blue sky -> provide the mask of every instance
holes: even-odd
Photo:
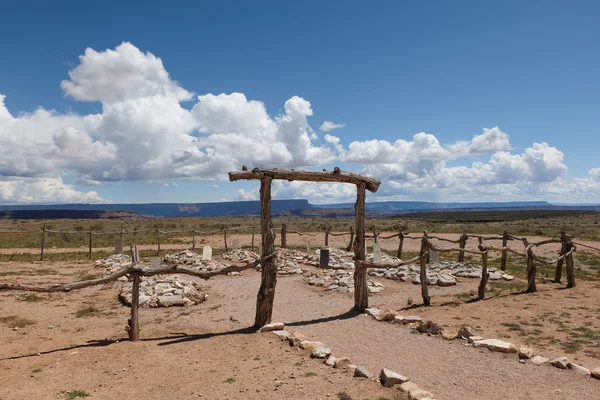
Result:
[[[0,18],[0,91],[10,118],[0,119],[0,134],[6,153],[26,162],[18,168],[6,160],[0,171],[0,203],[84,201],[141,202],[195,202],[256,197],[255,184],[221,182],[227,157],[220,134],[236,132],[252,141],[253,133],[242,118],[255,119],[251,111],[229,110],[224,114],[204,112],[191,123],[173,128],[170,138],[215,136],[201,143],[186,144],[199,152],[184,168],[162,173],[173,166],[152,164],[151,157],[123,163],[116,174],[110,153],[132,154],[132,149],[110,135],[109,128],[161,147],[160,133],[147,134],[143,114],[133,116],[131,108],[121,107],[128,119],[143,121],[137,126],[116,126],[106,109],[116,104],[116,97],[99,91],[98,86],[128,80],[134,82],[121,93],[120,84],[113,85],[119,101],[129,101],[127,90],[138,90],[139,80],[155,89],[158,85],[177,86],[194,95],[170,98],[168,107],[178,104],[183,111],[191,111],[199,102],[197,95],[243,93],[247,101],[262,102],[272,124],[279,124],[278,116],[289,115],[293,130],[309,136],[314,155],[297,157],[291,131],[272,133],[287,151],[261,159],[263,166],[288,166],[318,169],[335,165],[382,179],[381,195],[370,200],[457,200],[480,199],[597,202],[600,192],[599,131],[600,122],[599,77],[600,2],[510,1],[403,2],[307,1],[301,3],[265,1],[183,2],[24,2],[3,3]],[[350,198],[350,191],[292,185],[279,188],[278,197],[307,197],[316,202],[333,202]],[[82,118],[99,114],[107,125],[100,128],[79,122],[39,123],[17,121],[22,113],[34,113],[39,107],[54,111],[53,118],[73,114]],[[130,62],[117,49],[123,42],[161,59],[169,80],[152,81],[157,75],[146,66]],[[95,162],[77,163],[67,141],[77,148],[81,136],[57,133],[70,128],[89,137]],[[69,71],[78,68],[87,47],[101,54],[79,82],[69,77]],[[107,74],[111,61],[101,57],[108,48],[124,59],[123,68]],[[57,147],[37,161],[20,138],[35,141],[42,150]],[[494,127],[499,129],[484,138],[490,146],[476,150],[466,142]],[[414,151],[413,136],[423,131],[437,139]],[[229,148],[236,162],[256,161],[256,156],[244,155],[234,142]],[[225,133],[215,119],[232,118],[239,122]],[[318,129],[325,120],[345,126],[328,132]],[[155,155],[166,163],[185,148],[173,148],[171,153]],[[407,146],[374,145],[375,139],[393,144],[398,138],[407,141]],[[215,144],[220,142],[222,156],[204,156]],[[339,138],[340,150],[324,139],[326,133]],[[303,102],[284,107],[295,96],[311,104],[307,113]],[[65,79],[75,83],[70,92],[60,85]],[[303,109],[296,120],[296,107]]]

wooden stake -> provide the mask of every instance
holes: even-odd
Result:
[[[254,251],[255,243],[255,227],[252,227],[252,244],[251,242],[252,251]]]
[[[258,329],[271,322],[277,279],[277,262],[275,257],[274,257],[262,263],[261,284],[257,297],[257,303],[254,328]],[[275,235],[271,220],[271,192],[272,176],[264,176],[261,180],[260,194],[261,206],[261,224],[262,246],[262,255],[265,256],[275,252]]]
[[[44,250],[45,234],[45,228],[46,224],[44,222],[42,230],[41,246],[40,257],[40,261],[43,261]]]
[[[88,257],[91,261],[92,257],[92,230],[90,230],[89,233],[89,257]]]
[[[284,223],[282,224],[281,233],[281,248],[285,249],[286,247],[286,224]]]
[[[378,237],[379,235],[374,226],[373,228],[373,233],[374,243],[378,243]]]
[[[536,265],[533,256],[531,248],[527,249],[527,266],[528,286],[526,292],[529,293],[533,293],[537,291],[535,277],[536,279]]]
[[[157,236],[157,256],[160,256],[161,238],[160,231],[158,225],[156,226]]]
[[[573,254],[572,252],[566,256],[566,261],[567,283],[567,288],[572,288],[576,285],[575,281],[574,266]],[[567,242],[566,246],[566,250],[567,252],[571,251],[572,247],[573,247],[572,243],[568,242]]]
[[[120,243],[122,251],[124,247],[124,227],[123,222],[121,219],[120,230],[120,239],[121,243]]]
[[[196,234],[195,230],[192,230],[193,237],[192,246],[192,251],[195,251],[196,242],[195,235]]]
[[[355,261],[364,261],[366,257],[365,246],[365,227],[364,223],[365,215],[366,185],[363,181],[357,185],[357,198],[355,206],[355,212],[356,234],[354,245]],[[368,305],[367,268],[359,268],[355,265],[354,279],[355,293],[354,292],[355,300],[354,309],[359,312],[364,312]]]
[[[397,252],[397,258],[401,259],[402,258],[402,254],[404,238],[404,234],[401,230],[399,233],[399,244]]]
[[[488,255],[487,251],[483,246],[483,239],[479,237],[479,250],[483,252],[482,255],[482,274],[480,284],[478,290],[478,296],[479,300],[483,300],[485,298],[486,288],[489,276],[488,269]]]
[[[352,249],[354,238],[354,228],[352,225],[350,228],[350,240],[348,245],[346,249],[347,253],[348,252],[352,251]]]
[[[466,245],[466,242],[468,237],[465,232],[465,234],[462,235],[459,240],[459,246],[461,249],[465,249]],[[459,251],[458,263],[459,262],[464,262],[464,251]]]
[[[227,237],[227,233],[225,227],[223,230],[224,240],[225,253],[226,252],[228,252]]]
[[[562,268],[564,260],[565,259],[559,259],[557,262],[555,274],[554,283],[561,283],[562,273]],[[561,249],[559,255],[560,256],[564,255],[567,251],[567,237],[565,232],[561,230],[561,236],[560,234],[561,242]]]
[[[138,341],[139,339],[139,289],[141,277],[137,274],[133,274],[132,293],[132,297],[130,314],[130,318],[128,322],[127,330],[129,335],[129,341]],[[137,265],[139,262],[139,254],[137,249],[137,245],[131,246],[131,253],[133,265]]]
[[[426,270],[426,255],[428,251],[428,234],[426,230],[421,240],[420,259],[420,270],[421,290],[422,294],[423,302],[425,306],[430,306],[430,298],[428,292],[428,282]]]
[[[329,245],[329,235],[332,228],[330,225],[326,230],[325,235],[325,247],[328,247]]]
[[[501,259],[501,269],[502,271],[506,271],[507,256],[508,255],[507,250],[503,250],[502,252]],[[508,232],[505,230],[503,233],[502,243],[502,247],[506,249],[508,242]]]

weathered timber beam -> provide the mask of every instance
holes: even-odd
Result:
[[[361,183],[365,183],[366,189],[373,193],[377,191],[381,182],[375,179],[357,174],[338,170],[318,172],[308,171],[278,170],[280,169],[255,169],[250,171],[234,172],[229,172],[229,181],[246,180],[260,180],[265,176],[269,176],[275,179],[293,181],[328,182],[336,182],[349,183],[357,185]]]

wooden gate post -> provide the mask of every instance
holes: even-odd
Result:
[[[91,261],[92,257],[92,230],[90,230],[89,233],[89,255],[88,257]]]
[[[254,328],[258,329],[271,322],[277,279],[277,264],[276,257],[266,260],[262,263],[261,284],[257,297],[257,304]],[[262,257],[265,257],[275,252],[275,234],[271,222],[271,190],[272,176],[265,176],[261,178],[260,196],[261,204],[261,223],[262,245]]]
[[[459,242],[459,246],[461,249],[465,249],[466,245],[466,240],[467,242],[468,237],[466,233],[465,233],[460,237]],[[458,262],[464,262],[464,251],[459,251]]]
[[[373,229],[373,235],[374,243],[378,243],[379,234],[376,230],[374,226]]]
[[[357,198],[355,206],[355,213],[356,235],[354,246],[355,261],[364,261],[366,257],[365,246],[365,227],[364,223],[365,215],[366,184],[362,182],[357,185]],[[358,267],[355,262],[354,283],[355,291],[354,295],[355,299],[354,309],[359,312],[364,312],[368,305],[367,269],[363,267]]]
[[[192,245],[192,251],[195,251],[196,241],[195,235],[196,233],[194,229],[192,231],[193,238]]]
[[[255,243],[255,227],[252,227],[252,241],[251,243],[252,251],[254,251]]]
[[[131,304],[130,317],[128,323],[127,329],[130,341],[139,341],[139,288],[141,278],[137,273],[133,274],[132,291],[132,297]],[[139,255],[137,245],[133,245],[131,248],[132,263],[135,267],[139,262]]]
[[[399,233],[399,244],[397,252],[397,258],[401,259],[402,258],[402,254],[404,238],[404,234],[401,230]]]
[[[44,247],[45,237],[45,233],[46,229],[45,228],[46,224],[44,222],[42,229],[41,247],[40,256],[40,261],[43,261]]]
[[[565,257],[566,259],[567,282],[567,288],[571,288],[575,287],[574,263],[573,257],[573,253],[571,252]],[[566,252],[570,252],[573,247],[573,245],[570,241],[566,243]]]
[[[121,219],[120,228],[120,233],[121,249],[123,249],[125,244],[124,243],[124,225],[122,220]]]
[[[488,269],[488,254],[487,250],[483,245],[483,239],[479,237],[479,244],[478,248],[482,253],[482,274],[480,284],[478,290],[478,296],[479,300],[483,300],[485,298],[486,288],[489,276]]]
[[[354,238],[354,228],[352,225],[350,228],[350,240],[348,245],[346,249],[347,253],[348,252],[352,251],[352,249]]]
[[[428,235],[427,231],[425,231],[421,240],[420,257],[420,272],[421,290],[422,294],[423,302],[425,306],[430,306],[430,298],[428,292],[428,282],[426,270],[426,255],[428,251]]]
[[[508,254],[507,250],[502,250],[501,261],[501,269],[502,271],[506,271],[507,256]],[[503,233],[502,244],[502,248],[506,248],[508,244],[508,232],[505,230]]]
[[[564,260],[565,259],[559,259],[557,262],[555,274],[554,283],[561,283],[562,273],[562,268]],[[566,254],[567,250],[567,237],[565,232],[561,231],[560,235],[561,243],[561,249],[559,255],[560,256]]]
[[[329,245],[329,238],[330,232],[332,228],[330,225],[326,230],[325,235],[325,247],[328,247]]]
[[[223,228],[224,242],[225,252],[228,252],[227,237],[227,233],[225,228]]]
[[[536,279],[536,266],[535,261],[533,257],[533,252],[531,246],[527,250],[527,266],[528,286],[526,292],[529,293],[533,293],[537,291],[535,277]]]
[[[281,229],[281,248],[285,249],[286,247],[286,239],[287,241],[286,234],[286,225],[287,224],[283,223]]]

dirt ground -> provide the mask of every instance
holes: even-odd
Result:
[[[124,329],[129,311],[117,301],[118,283],[62,294],[34,294],[23,292],[0,292],[0,399],[63,399],[76,390],[84,390],[91,398],[150,399],[266,399],[336,399],[343,391],[353,399],[394,399],[395,391],[379,387],[376,383],[353,379],[343,372],[328,368],[299,351],[288,347],[270,334],[247,333],[245,329],[252,324],[260,274],[254,270],[237,277],[219,276],[203,283],[209,296],[206,302],[191,308],[140,309],[141,343],[128,343]],[[600,399],[600,381],[551,367],[517,363],[516,357],[467,347],[463,341],[446,341],[440,338],[417,334],[407,326],[377,322],[369,317],[352,313],[353,294],[330,292],[309,286],[298,275],[278,278],[273,320],[284,322],[290,331],[297,331],[329,345],[335,356],[348,356],[354,363],[366,365],[376,374],[383,366],[408,376],[422,388],[432,391],[437,399]],[[370,296],[370,306],[393,309],[404,315],[417,315],[449,327],[471,326],[484,337],[502,339],[518,344],[528,344],[545,357],[564,356],[589,368],[600,367],[600,339],[593,336],[600,331],[600,281],[578,280],[576,288],[565,290],[560,285],[547,283],[543,276],[551,271],[540,270],[537,294],[518,294],[523,283],[520,279],[504,284],[491,283],[486,301],[469,302],[478,284],[478,279],[461,278],[455,287],[430,287],[432,307],[420,307],[420,287],[411,283],[375,278],[385,286],[384,292]],[[69,262],[0,262],[0,281],[38,283],[70,282],[90,274],[101,274],[88,261]],[[416,241],[406,240],[405,251],[417,251]],[[392,250],[398,244],[392,240],[381,242]],[[547,250],[540,255],[551,257],[553,250]]]

